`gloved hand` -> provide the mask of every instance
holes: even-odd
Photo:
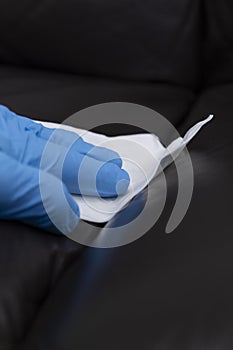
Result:
[[[21,163],[5,154],[0,151],[0,162],[1,166],[0,175],[0,217],[6,219],[20,220],[28,224],[56,233],[67,233],[72,232],[79,222],[80,215],[78,206],[69,193],[65,185],[56,177],[46,172],[42,172],[44,185],[46,186],[42,200],[40,188],[41,177],[39,175],[39,169]],[[60,188],[62,183],[63,189],[68,205],[61,199]],[[44,204],[46,205],[47,212],[45,209]],[[52,223],[50,217],[54,219]]]
[[[54,130],[46,128],[28,118],[19,116],[0,104],[0,162],[1,166],[0,175],[0,214],[1,218],[19,219],[43,228],[54,228],[49,216],[55,218],[60,217],[64,227],[63,232],[69,232],[78,224],[79,212],[77,205],[70,194],[99,195],[103,197],[112,197],[126,192],[130,181],[128,174],[121,168],[122,162],[118,154],[103,147],[96,147],[84,141],[74,133],[59,129]],[[64,210],[61,198],[58,198],[59,186],[63,188],[66,199],[70,205],[70,210]],[[50,212],[48,217],[41,199],[40,185],[42,177],[46,190],[46,197],[42,200],[49,204],[45,206]],[[46,149],[46,155],[42,158],[43,153]],[[62,174],[59,180],[59,173]]]

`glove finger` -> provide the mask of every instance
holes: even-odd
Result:
[[[37,227],[55,232],[69,233],[75,228],[79,221],[80,214],[78,206],[69,193],[65,185],[54,176],[45,172],[39,170],[30,166],[24,165],[18,162],[4,153],[0,152],[0,162],[2,165],[0,171],[0,218],[20,220]]]
[[[112,163],[104,163],[98,172],[96,180],[97,189],[101,197],[108,197],[122,195],[127,192],[128,186],[129,188],[130,179],[128,173],[124,170],[119,168],[119,167]]]
[[[27,126],[27,130],[33,130],[38,137],[48,141],[67,147],[71,146],[73,150],[85,155],[89,152],[91,153],[87,154],[92,158],[105,162],[109,161],[114,163],[120,167],[122,167],[122,161],[118,153],[107,148],[103,147],[95,146],[91,143],[85,142],[81,136],[77,137],[76,133],[62,129],[52,129],[44,127],[43,125],[38,123],[33,122]]]
[[[102,162],[86,155],[83,155],[71,148],[68,152],[64,147],[50,143],[41,161],[40,165],[43,170],[51,173],[62,180],[67,187],[70,193],[97,196],[112,197],[126,193],[130,180],[127,172],[114,163],[108,162]]]
[[[130,182],[129,174],[124,170],[120,168],[115,164],[110,162],[105,163],[86,156],[78,155],[73,152],[68,154],[65,160],[63,168],[63,180],[67,185],[68,188],[71,193],[95,196],[108,197],[113,197],[124,194],[127,190]],[[71,170],[73,169],[78,169],[78,172]]]

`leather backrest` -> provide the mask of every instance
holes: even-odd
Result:
[[[28,65],[83,74],[119,78],[167,82],[192,87],[197,84],[199,77],[200,33],[200,0],[62,0],[20,0],[6,0],[1,2],[0,41],[0,62]]]
[[[233,80],[233,0],[205,0],[205,50],[205,78],[207,84],[216,84],[229,82]]]

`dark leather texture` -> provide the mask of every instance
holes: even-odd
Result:
[[[58,350],[79,348],[86,350],[95,347],[103,349],[154,349],[230,349],[233,344],[232,320],[233,312],[232,296],[233,292],[232,271],[233,267],[232,248],[233,244],[232,203],[232,155],[233,151],[231,132],[233,124],[230,112],[233,108],[232,98],[233,86],[226,85],[203,91],[181,129],[198,120],[200,116],[214,109],[216,115],[212,125],[207,126],[189,146],[195,174],[195,186],[192,201],[188,211],[180,226],[170,235],[165,235],[165,227],[176,196],[177,186],[176,172],[173,166],[166,171],[168,194],[167,202],[163,215],[154,227],[143,237],[130,245],[113,249],[100,249],[88,248],[82,256],[67,271],[58,283],[54,292],[49,295],[42,306],[23,348],[28,350],[33,347],[37,350],[45,348]],[[160,194],[157,179],[153,184],[154,197],[150,205],[154,206]],[[49,327],[56,323],[56,331]],[[77,279],[81,270],[83,274],[81,279]]]
[[[224,0],[220,1],[216,0],[211,1],[209,0],[205,0],[205,7],[206,18],[205,23],[205,65],[205,79],[208,84],[217,84],[227,82],[232,82],[233,78],[233,24],[232,20],[233,14],[233,2],[230,0]]]
[[[184,0],[123,0],[118,1],[110,0],[75,0],[40,1],[30,0],[23,0],[19,2],[12,0],[7,0],[1,10],[0,31],[1,35],[0,52],[0,61],[68,71],[76,73],[108,77],[176,83],[181,85],[195,87],[200,79],[200,34],[201,30],[200,1]]]
[[[182,135],[193,124],[211,113],[215,115],[213,121],[201,131],[188,147],[192,159],[194,172],[194,191],[190,207],[182,222],[172,234],[165,234],[165,228],[176,199],[178,185],[176,168],[171,165],[165,172],[168,191],[166,205],[160,219],[146,235],[129,245],[111,249],[98,249],[85,247],[65,237],[51,234],[16,222],[0,220],[0,350],[88,350],[92,349],[181,350],[230,350],[233,346],[233,239],[232,200],[233,144],[232,140],[233,120],[233,77],[230,57],[233,47],[226,37],[231,37],[230,1],[207,0],[203,2],[178,0],[166,1],[66,1],[10,1],[1,2],[0,43],[0,102],[18,113],[36,119],[61,122],[74,112],[98,103],[121,101],[137,103],[154,109],[173,123]],[[126,210],[118,214],[114,220],[121,221],[144,200],[144,196],[136,198]],[[153,197],[149,205],[154,209],[160,195],[159,178],[152,182]],[[102,132],[113,134],[126,133],[125,127],[120,125],[116,128],[101,128]],[[95,229],[100,234],[101,226]]]

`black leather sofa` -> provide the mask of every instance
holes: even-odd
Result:
[[[0,221],[0,350],[7,350],[87,350],[91,349],[186,350],[228,350],[233,348],[233,255],[232,184],[233,78],[233,5],[231,0],[97,0],[59,0],[55,1],[45,0],[0,1],[0,101],[18,113],[37,119],[60,122],[76,111],[95,104],[114,101],[133,102],[152,108],[170,120],[181,134],[191,125],[211,113],[215,114],[215,119],[191,143],[189,147],[194,169],[195,183],[192,201],[184,220],[171,235],[165,235],[165,227],[177,194],[177,178],[174,165],[166,170],[168,194],[165,210],[156,225],[140,239],[126,246],[112,249],[98,249],[82,246],[65,237],[53,235],[17,222]],[[105,127],[104,132],[111,134],[125,132],[123,125],[117,128]]]

